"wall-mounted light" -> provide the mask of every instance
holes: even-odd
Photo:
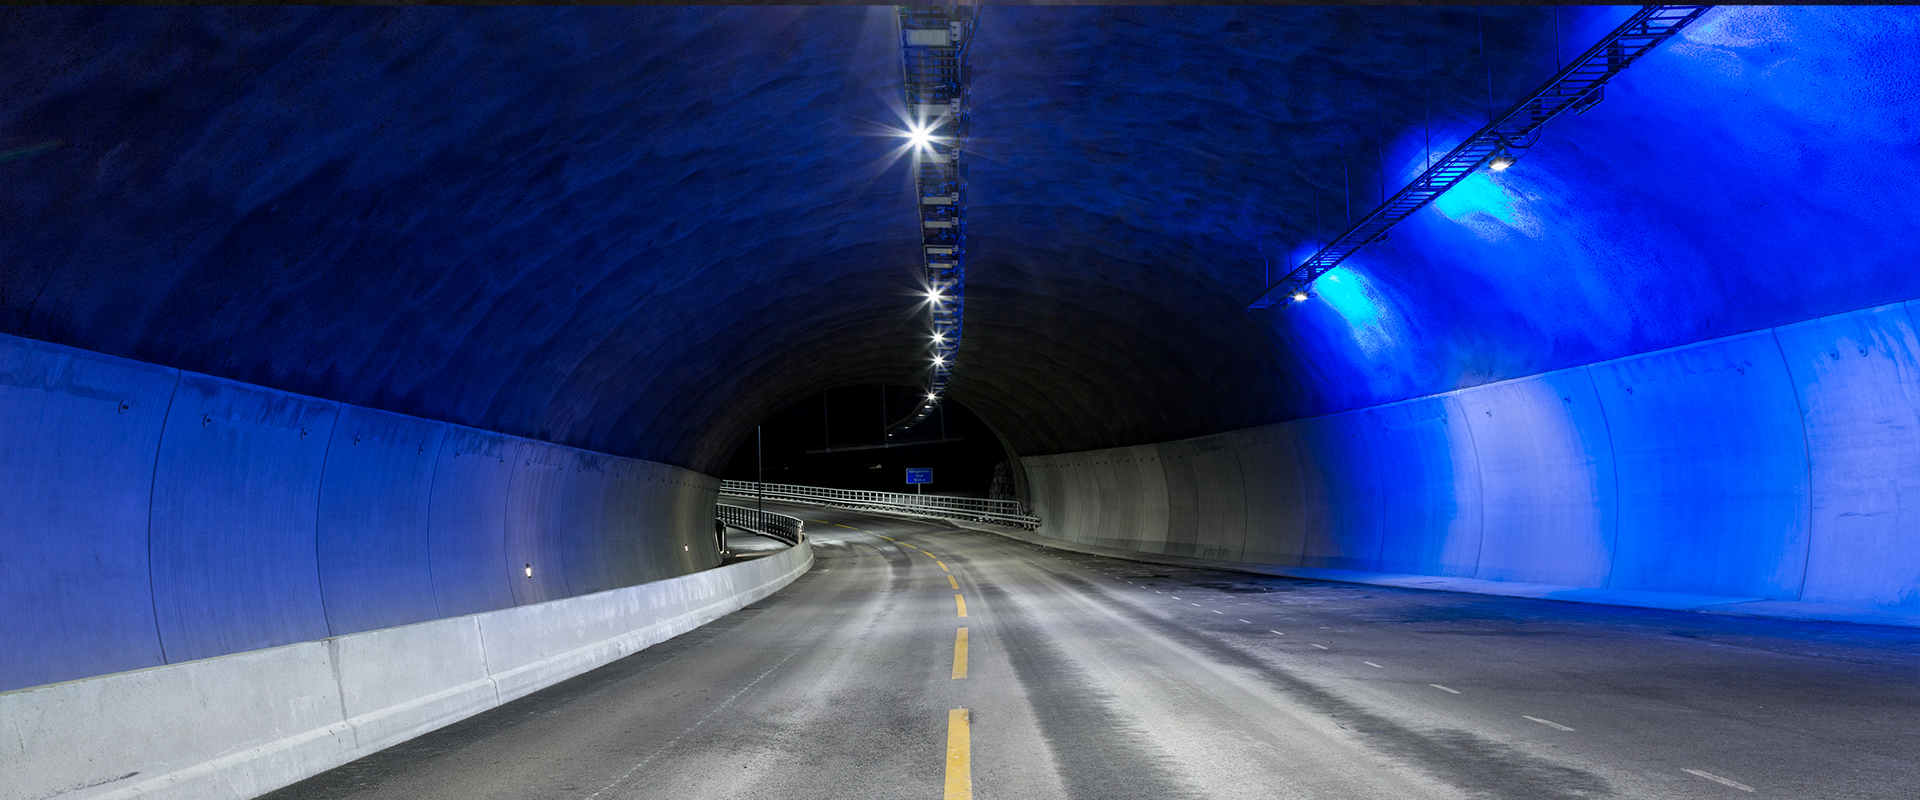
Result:
[[[1489,163],[1489,169],[1496,172],[1503,172],[1517,162],[1517,159],[1503,143],[1498,148]]]
[[[531,578],[533,575],[533,570],[530,563],[527,563],[524,568],[524,573],[527,578]]]

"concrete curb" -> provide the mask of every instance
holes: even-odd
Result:
[[[1671,610],[1802,621],[1838,622],[1898,627],[1920,628],[1920,613],[1888,608],[1644,591],[1614,590],[1425,575],[1388,573],[1231,562],[1192,557],[1147,553],[1075,543],[1041,536],[1031,532],[970,523],[948,521],[960,527],[1046,547],[1137,562],[1218,570],[1260,575],[1426,590],[1665,610]]]
[[[812,567],[812,549],[804,543],[774,555],[669,579],[584,596],[0,693],[0,763],[7,764],[0,800],[59,798],[162,798],[242,800],[282,787],[537,691],[703,625],[778,591]]]

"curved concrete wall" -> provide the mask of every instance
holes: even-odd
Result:
[[[592,593],[693,572],[719,563],[710,523],[718,481],[685,469],[589,452],[267,389],[30,340],[0,335],[0,608],[32,610],[0,615],[0,691],[265,648]]]
[[[1041,535],[1088,545],[1252,563],[1445,576],[1594,588],[1920,609],[1920,302],[1890,305],[1372,408],[1172,443],[1026,458]]]
[[[774,555],[690,575],[578,597],[9,692],[0,693],[0,717],[10,729],[0,744],[0,764],[6,764],[0,800],[163,798],[241,800],[284,786],[533,692],[704,624],[780,589],[811,567],[812,551],[805,543]]]

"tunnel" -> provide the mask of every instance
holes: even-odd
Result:
[[[1406,797],[1908,797],[1920,780],[1920,688],[1920,206],[1920,14],[1900,6],[960,6],[466,7],[12,7],[0,16],[0,555],[0,800],[99,797]],[[958,120],[931,151],[911,93],[937,15]],[[896,472],[934,466],[933,496],[1003,508],[994,519],[819,500],[872,491],[932,509]],[[965,196],[930,212],[930,163]],[[1605,65],[1604,86],[1556,96],[1584,64]],[[766,473],[767,432],[796,454]],[[1524,139],[1487,133],[1533,112]]]

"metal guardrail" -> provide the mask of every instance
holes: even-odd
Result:
[[[720,504],[716,508],[716,518],[727,526],[756,532],[784,542],[790,545],[798,545],[804,538],[804,521],[795,517],[749,508]]]
[[[758,497],[771,500],[886,512],[944,519],[986,522],[1030,529],[1039,527],[1041,519],[1026,512],[1018,502],[1012,501],[837,489],[779,484],[758,484],[746,481],[723,481],[721,493],[738,497]]]

